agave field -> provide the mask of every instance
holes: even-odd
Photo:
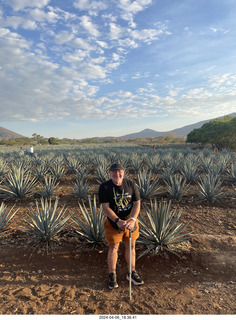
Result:
[[[101,144],[102,145],[60,146],[35,146],[35,156],[20,156],[18,149],[2,147],[0,151],[0,243],[6,253],[7,247],[26,248],[29,252],[31,261],[37,255],[43,252],[50,260],[50,254],[66,246],[72,247],[80,254],[84,252],[103,252],[105,246],[103,222],[105,218],[97,196],[99,185],[109,179],[109,168],[112,163],[119,162],[123,164],[126,169],[125,175],[136,182],[140,191],[142,202],[142,206],[139,219],[140,225],[140,236],[137,243],[138,263],[143,265],[155,256],[161,256],[163,260],[168,254],[179,259],[186,252],[190,252],[194,244],[201,245],[201,223],[204,228],[203,234],[208,231],[214,236],[214,213],[208,229],[204,216],[199,222],[194,215],[194,208],[200,208],[202,214],[209,211],[216,212],[215,208],[223,208],[231,211],[235,209],[236,193],[236,154],[226,150],[216,153],[208,149],[200,149],[194,150],[189,147],[184,146],[178,149],[166,148],[158,148],[155,152],[152,148],[127,144],[123,145]],[[234,227],[227,235],[234,235]],[[27,313],[21,310],[17,313]],[[83,309],[82,313],[88,313]]]

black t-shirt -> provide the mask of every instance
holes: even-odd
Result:
[[[99,188],[99,199],[100,203],[109,203],[110,208],[113,210],[120,219],[124,220],[128,219],[128,218],[133,206],[133,202],[140,200],[140,194],[137,186],[134,181],[124,178],[121,186],[118,186],[113,183],[111,179],[101,184]],[[108,218],[110,222],[112,221]]]

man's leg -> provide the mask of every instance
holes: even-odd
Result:
[[[132,271],[135,270],[136,257],[135,244],[135,242],[137,241],[133,240],[131,242],[131,267]],[[129,271],[129,243],[128,241],[124,241],[125,251],[125,258],[127,265]]]
[[[141,285],[144,283],[143,281],[138,274],[135,268],[136,262],[136,257],[135,244],[135,240],[132,240],[131,245],[131,267],[132,271],[131,278],[132,283],[136,285]],[[127,263],[128,269],[127,280],[131,279],[130,278],[129,269],[129,243],[128,241],[124,241],[125,247],[125,258]]]
[[[109,244],[108,255],[108,267],[109,273],[114,272],[116,272],[116,267],[118,256],[119,242],[111,244]]]
[[[113,244],[109,244],[108,255],[108,260],[109,278],[109,289],[113,289],[118,287],[117,279],[116,274],[116,268],[118,256],[119,242]]]
[[[106,219],[104,224],[105,230],[106,240],[109,246],[108,251],[107,259],[108,263],[109,277],[109,287],[110,289],[117,288],[118,286],[116,276],[116,269],[118,257],[118,253],[119,245],[122,240],[123,236],[123,231],[119,232],[111,226],[110,222]]]

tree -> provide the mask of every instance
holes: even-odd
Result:
[[[32,136],[35,141],[40,144],[40,143],[43,138],[43,136],[36,134],[38,133],[33,133]]]
[[[236,149],[236,117],[227,116],[220,119],[216,119],[204,124],[201,128],[195,129],[188,134],[186,142],[191,143],[196,143],[204,145],[211,144],[213,148],[222,149],[226,148],[227,149]]]
[[[57,144],[57,140],[53,137],[51,137],[48,139],[48,143],[52,145],[53,145]]]

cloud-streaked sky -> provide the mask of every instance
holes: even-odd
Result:
[[[118,136],[140,131],[147,128],[159,131],[167,131],[200,121],[236,112],[236,0],[230,0],[67,0],[0,0],[0,126],[29,137],[35,132],[45,137],[72,138],[83,138],[99,136]]]

